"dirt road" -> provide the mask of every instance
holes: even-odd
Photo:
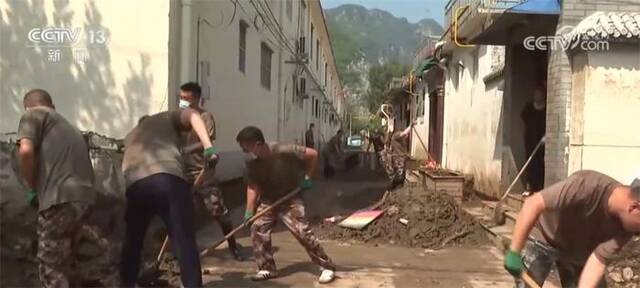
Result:
[[[393,246],[376,246],[333,241],[322,241],[326,250],[339,267],[337,274],[339,278],[332,284],[324,287],[512,287],[512,280],[502,268],[501,256],[495,248],[489,245],[470,248],[451,248],[437,251]],[[203,267],[209,267],[212,273],[204,278],[208,287],[315,287],[319,270],[309,259],[303,249],[281,225],[273,236],[273,240],[280,277],[266,283],[255,283],[248,279],[256,272],[252,257],[246,262],[239,263],[232,260],[225,247],[220,247],[213,256],[202,259]],[[377,201],[384,192],[385,183],[383,175],[357,169],[344,173],[340,173],[333,179],[316,181],[314,188],[303,194],[308,214],[315,219],[357,210]],[[198,242],[203,247],[208,243],[214,242],[221,235],[216,226],[209,225],[198,233]],[[239,199],[243,194],[241,182],[224,187],[225,195],[232,199]],[[239,221],[244,211],[241,202],[230,201],[234,221]],[[244,255],[251,256],[251,243],[244,231],[240,236],[239,242],[244,246]]]

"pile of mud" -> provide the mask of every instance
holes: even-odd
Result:
[[[621,252],[617,254],[611,264],[607,268],[607,282],[609,287],[618,288],[636,288],[640,287],[640,237],[636,236],[626,245]]]
[[[490,243],[482,227],[469,215],[462,211],[451,197],[426,191],[421,187],[406,187],[390,193],[378,209],[384,210],[384,214],[363,229],[359,230],[340,227],[336,224],[322,223],[316,227],[315,232],[319,238],[343,241],[353,241],[374,244],[387,244],[411,247],[419,247],[427,249],[437,249],[453,246],[478,246]]]

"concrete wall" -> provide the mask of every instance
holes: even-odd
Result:
[[[20,115],[23,111],[22,100],[24,93],[33,88],[43,88],[50,92],[59,111],[81,130],[90,130],[117,138],[124,137],[142,115],[167,110],[167,95],[169,16],[169,1],[161,1],[150,6],[147,1],[87,1],[79,0],[59,1],[1,0],[0,5],[0,95],[0,113],[2,117],[0,132],[16,131]],[[63,47],[33,47],[28,37],[30,29],[47,27],[65,28],[81,28],[81,38],[72,48],[69,41]],[[74,48],[87,47],[88,59],[83,63],[74,61]],[[95,34],[104,32],[108,43],[99,46],[97,36],[93,45],[88,43],[91,31]],[[60,56],[60,62],[49,61],[47,53],[56,53],[57,49]]]
[[[478,48],[459,48],[454,51],[448,66],[447,77],[445,88],[444,139],[443,166],[447,168],[460,171],[474,176],[476,189],[491,196],[496,196],[499,191],[499,185],[501,178],[502,153],[501,124],[504,118],[502,111],[503,99],[497,85],[486,86],[482,79],[490,72],[492,61],[490,46],[478,46]],[[464,68],[457,65],[459,61],[463,64]]]
[[[572,98],[571,139],[569,149],[569,173],[582,169],[593,169],[606,173],[627,185],[640,171],[640,135],[631,131],[637,131],[636,115],[640,108],[640,56],[640,43],[611,45],[609,51],[598,51],[582,52],[572,56],[573,83],[572,90]]]
[[[569,58],[566,52],[562,49],[550,50],[550,57],[548,69],[547,118],[547,130],[546,134],[548,139],[545,148],[545,186],[550,185],[565,178],[569,173],[569,152],[571,124],[572,73]],[[597,11],[610,12],[640,12],[640,5],[633,5],[623,4],[615,0],[563,0],[562,5],[562,10],[558,24],[558,29],[567,26],[575,26],[583,19]],[[563,29],[565,33],[570,29]]]
[[[412,132],[411,137],[411,148],[410,152],[413,157],[417,159],[428,159],[426,148],[428,150],[429,132],[429,90],[426,82],[420,81],[418,85],[416,85],[416,96],[412,97],[411,108],[412,106],[412,114],[411,119],[416,119],[415,131]],[[422,144],[420,140],[422,140]]]

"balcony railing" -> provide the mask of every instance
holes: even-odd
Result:
[[[506,10],[526,1],[527,0],[450,0],[445,7],[445,20],[447,21],[447,25],[453,25],[454,14],[458,13],[458,25],[462,25],[470,17],[476,14],[481,13],[499,14],[504,12]]]

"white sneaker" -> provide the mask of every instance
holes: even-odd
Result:
[[[335,273],[333,270],[323,269],[318,281],[321,284],[326,284],[332,282],[335,278]]]
[[[266,270],[259,270],[256,275],[255,275],[250,279],[253,281],[263,281],[271,279],[276,277],[277,276],[275,272],[271,272]]]

